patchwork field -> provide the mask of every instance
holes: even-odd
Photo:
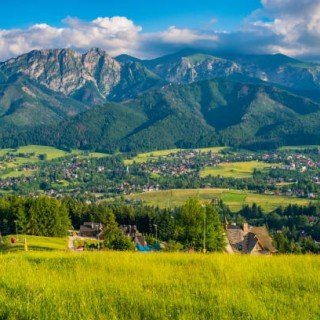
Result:
[[[215,254],[209,255],[176,253],[148,254],[114,252],[74,253],[53,252],[39,253],[15,253],[0,255],[0,319],[62,319],[66,320],[85,319],[150,319],[206,319],[227,320],[231,319],[256,320],[307,320],[320,318],[320,279],[319,275],[320,256],[284,256],[262,257]]]
[[[33,170],[24,171],[19,169],[20,166],[27,164],[35,164],[39,162],[41,156],[44,156],[44,159],[50,161],[59,158],[65,157],[72,154],[77,155],[81,158],[85,158],[90,157],[99,158],[109,156],[104,153],[94,152],[90,153],[80,150],[75,149],[69,152],[52,147],[48,146],[30,145],[29,146],[25,146],[15,149],[0,149],[0,156],[2,157],[6,156],[10,157],[9,159],[1,162],[0,165],[0,178],[4,179],[7,178],[12,178],[22,176],[29,176],[33,174]]]
[[[249,178],[253,176],[254,169],[264,170],[271,166],[269,163],[257,161],[249,161],[246,162],[223,163],[215,167],[207,167],[203,169],[200,173],[201,177],[205,177],[210,175],[213,176],[217,176],[237,178]]]
[[[232,211],[239,211],[244,204],[249,204],[258,203],[265,211],[270,211],[279,206],[283,206],[291,204],[307,205],[310,201],[307,199],[303,199],[290,197],[269,195],[261,195],[238,190],[213,188],[211,189],[185,189],[177,190],[179,189],[143,193],[131,195],[127,198],[134,200],[140,200],[144,201],[148,204],[162,207],[179,206],[183,205],[189,197],[198,197],[203,202],[210,202],[213,198],[221,199],[229,206]]]

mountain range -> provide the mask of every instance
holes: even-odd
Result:
[[[112,152],[117,151],[137,151],[179,147],[196,147],[216,145],[224,145],[260,149],[268,149],[287,144],[320,144],[320,64],[304,62],[280,54],[270,55],[251,55],[217,54],[210,52],[187,50],[151,60],[141,60],[125,54],[114,58],[96,47],[83,54],[69,49],[36,50],[4,62],[0,63],[0,147],[11,147],[27,144],[42,144],[68,148],[80,148]]]

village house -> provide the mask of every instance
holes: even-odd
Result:
[[[257,255],[264,254],[273,254],[277,252],[275,248],[272,243],[272,239],[270,236],[266,226],[258,227],[252,227],[247,224],[249,223],[244,223],[242,227],[234,224],[230,224],[226,223],[225,230],[226,230],[227,244],[226,251],[229,253],[237,253]]]
[[[90,222],[84,222],[83,225],[80,226],[79,236],[97,238],[102,236],[103,228],[104,230],[104,225],[100,223]]]
[[[120,230],[122,231],[123,235],[130,237],[131,239],[135,244],[135,245],[146,246],[147,244],[147,243],[144,236],[139,232],[136,226],[137,225],[120,225]]]

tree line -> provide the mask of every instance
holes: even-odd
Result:
[[[140,204],[110,203],[106,202],[94,203],[88,203],[70,197],[66,197],[60,200],[46,196],[34,197],[25,197],[11,196],[0,200],[0,231],[3,235],[16,233],[43,236],[59,237],[66,236],[68,231],[72,228],[76,230],[85,222],[99,222],[105,225],[104,236],[106,247],[113,249],[129,248],[127,241],[121,235],[119,225],[135,225],[142,234],[146,235],[149,243],[157,241],[165,241],[173,249],[192,248],[196,250],[222,251],[225,246],[223,223],[226,218],[230,222],[235,222],[239,225],[246,221],[255,226],[266,225],[272,234],[276,247],[283,253],[291,252],[298,253],[312,252],[319,253],[320,229],[320,204],[311,204],[307,206],[290,205],[267,213],[257,204],[243,206],[239,212],[234,213],[220,200],[204,205],[196,198],[190,198],[182,207],[162,208]]]

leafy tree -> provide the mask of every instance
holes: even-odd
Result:
[[[276,247],[279,253],[299,253],[300,251],[300,250],[297,245],[290,241],[285,234],[285,232],[282,232],[275,234],[273,239]]]
[[[225,247],[225,238],[218,212],[214,205],[210,204],[203,207],[198,199],[191,198],[182,206],[179,221],[179,225],[181,231],[179,241],[187,247],[191,247],[197,250],[203,249],[205,244],[207,251],[222,251]]]
[[[134,246],[130,238],[122,234],[121,230],[119,228],[114,214],[112,210],[108,210],[108,211],[105,217],[105,224],[106,224],[105,228],[103,232],[104,244],[105,247],[110,249],[124,251],[129,250],[133,250]]]
[[[41,236],[54,236],[58,237],[66,235],[67,231],[70,226],[70,222],[68,214],[67,208],[56,199],[51,198],[47,197],[40,197],[32,200],[31,203],[30,208],[28,212],[28,219],[27,230],[28,234],[36,235]]]
[[[202,248],[205,213],[205,211],[201,204],[199,200],[195,198],[190,198],[181,208],[179,219],[180,233],[179,239],[181,243],[183,243],[186,247],[190,247],[199,250]]]
[[[217,209],[212,205],[207,205],[205,209],[206,229],[206,247],[208,251],[223,251],[225,248],[226,242],[223,228],[221,223],[220,220]]]
[[[114,239],[110,244],[109,248],[114,250],[125,251],[133,251],[134,249],[134,245],[130,238],[129,237],[122,234],[120,230],[118,230],[120,231],[116,234]]]
[[[16,200],[12,205],[12,211],[13,217],[17,224],[17,231],[20,233],[25,234],[27,231],[27,217],[24,204],[21,200],[19,201]]]

